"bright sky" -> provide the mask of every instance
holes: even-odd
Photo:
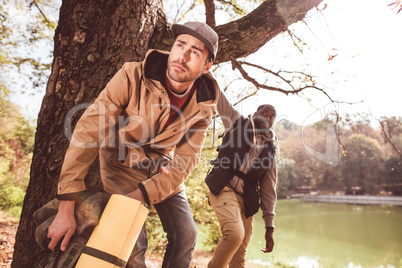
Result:
[[[323,10],[321,14],[311,14],[306,21],[308,26],[302,23],[291,26],[298,31],[294,31],[308,43],[314,44],[315,49],[306,50],[302,56],[289,40],[291,39],[279,36],[255,54],[253,58],[262,59],[266,67],[280,68],[284,70],[298,70],[306,68],[319,76],[329,88],[328,93],[336,100],[341,100],[347,102],[365,102],[353,105],[341,104],[335,108],[341,113],[347,113],[372,112],[376,117],[385,116],[402,116],[402,111],[400,101],[402,86],[400,73],[402,69],[402,12],[398,15],[396,10],[387,6],[394,0],[338,0],[328,2],[327,8]],[[302,98],[274,92],[263,92],[243,103],[237,108],[244,114],[253,113],[258,105],[265,103],[275,104],[279,115],[278,119],[285,118],[299,124],[322,119],[326,112],[334,108],[322,94],[316,93],[312,90],[308,90]],[[24,111],[35,119],[39,111],[43,95],[37,94],[29,97],[14,96],[13,100],[21,106]],[[338,55],[332,60],[328,61],[329,53]],[[311,105],[304,99],[307,97],[312,99]],[[321,4],[320,9],[325,5]]]
[[[323,15],[314,15],[307,19],[307,26],[301,22],[293,27],[304,33],[302,38],[309,42],[315,42],[317,49],[309,51],[303,57],[292,44],[288,44],[290,38],[276,38],[272,44],[268,44],[263,50],[262,58],[266,61],[272,60],[275,65],[288,66],[289,70],[296,70],[301,64],[308,64],[314,74],[321,74],[325,84],[332,88],[328,92],[333,99],[348,102],[360,102],[353,105],[341,104],[336,107],[339,113],[372,113],[375,117],[386,116],[402,116],[402,111],[400,102],[402,86],[401,80],[402,60],[402,37],[400,33],[402,28],[402,11],[399,15],[396,10],[387,6],[394,1],[362,0],[338,0],[328,2],[328,7],[322,11]],[[299,124],[320,120],[330,110],[335,109],[322,94],[310,90],[305,92],[312,100],[313,107],[306,101],[296,96],[287,96],[283,94],[274,92],[265,92],[241,105],[242,113],[252,113],[256,106],[268,102],[275,105],[281,118],[286,118]],[[328,61],[328,52],[338,55],[332,60]]]

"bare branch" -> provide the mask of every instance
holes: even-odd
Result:
[[[340,138],[339,128],[339,124],[342,120],[338,112],[336,111],[335,110],[336,117],[336,121],[334,125],[336,126],[335,131],[337,138],[337,140],[342,150],[342,153],[345,157],[347,154],[347,150],[345,146],[342,142]]]
[[[215,29],[219,35],[220,39],[219,44],[219,52],[215,64],[226,62],[235,59],[248,56],[254,53],[269,41],[280,33],[287,30],[288,26],[303,19],[308,11],[320,4],[323,0],[295,0],[291,1],[285,0],[277,0],[273,1],[265,1],[257,8],[252,12],[238,20],[222,25],[217,26]]]
[[[323,47],[325,47],[320,39],[310,27],[307,23],[306,20],[303,19],[302,21],[310,31],[312,34],[317,40],[321,45]]]
[[[304,42],[297,36],[291,31],[288,29],[287,28],[287,32],[291,38],[293,42],[293,43],[297,48],[300,52],[301,53],[303,54],[303,46],[304,46],[307,44]]]
[[[225,92],[229,89],[232,84],[233,84],[237,81],[241,81],[243,79],[239,78],[237,79],[231,80],[227,85],[226,83],[224,88],[222,88],[222,91]]]
[[[183,1],[180,6],[181,7],[178,7],[176,11],[176,15],[174,17],[173,23],[178,23],[178,19],[177,18],[180,12],[180,11],[184,5],[186,3]],[[194,7],[194,3],[193,1],[193,5]]]
[[[215,0],[219,3],[220,3],[225,6],[230,6],[236,14],[243,16],[246,14],[247,14],[247,12],[239,6],[237,2],[232,0]]]
[[[30,3],[29,7],[32,7],[33,4],[38,10],[41,14],[47,23],[49,25],[53,24],[49,21],[44,13],[38,5],[35,0],[34,0]]]
[[[391,145],[394,151],[399,155],[401,161],[402,159],[402,153],[397,148],[393,142],[391,140],[388,134],[385,129],[384,123],[382,121],[378,120],[379,124],[380,122],[381,128],[382,134],[383,134],[385,138]]]
[[[209,26],[214,27],[216,26],[215,15],[215,5],[213,1],[214,0],[204,0],[204,2],[206,10],[206,22]]]
[[[392,148],[399,156],[400,160],[399,162],[401,162],[402,160],[402,154],[400,149],[399,151],[397,147],[392,141],[389,133],[387,133],[386,128],[384,122],[377,118],[370,112],[371,116],[376,120],[378,121],[381,127],[381,132],[384,137],[389,144],[390,144]]]
[[[256,89],[253,93],[249,94],[246,96],[240,99],[236,102],[232,105],[235,106],[245,100],[255,95],[256,95],[256,94],[259,90],[260,89]]]
[[[281,74],[280,76],[280,72],[290,73],[293,74],[297,74],[305,76],[311,79],[314,77],[300,72],[289,72],[285,71],[275,72],[264,67],[251,63],[243,61],[239,62],[241,64],[247,65],[253,67],[254,67],[263,71],[264,72],[269,73],[277,77],[287,83],[293,88],[293,84],[292,86],[291,83],[292,81],[285,79]]]
[[[334,101],[323,89],[316,86],[312,83],[312,85],[307,85],[296,88],[292,85],[291,81],[286,79],[278,73],[269,70],[263,67],[254,64],[243,62],[239,62],[235,60],[231,60],[233,69],[238,69],[242,75],[244,79],[250,82],[258,89],[262,88],[268,90],[275,91],[283,93],[287,95],[292,94],[297,94],[306,89],[314,89],[324,94],[332,103],[336,103],[338,101]],[[263,70],[265,72],[271,73],[285,82],[290,86],[291,90],[286,90],[281,88],[269,86],[260,83],[253,78],[249,76],[249,75],[240,64],[246,64],[253,67]],[[299,72],[296,74],[301,74],[307,78],[311,82],[313,77],[309,75]]]
[[[176,24],[178,22],[186,16],[187,14],[188,13],[195,8],[196,4],[196,1],[194,0],[192,4],[187,10],[187,12],[186,10],[178,20],[177,17],[179,13],[180,8],[179,11],[178,9],[175,19]],[[184,4],[183,2],[182,7]]]
[[[399,11],[398,9],[397,14],[402,11],[402,1],[400,0],[396,0],[396,2],[394,2],[388,5],[389,6],[395,5],[395,9],[399,8]]]
[[[306,89],[311,88],[319,91],[325,95],[332,103],[340,103],[335,101],[322,89],[313,85],[307,85],[297,88],[292,85],[292,81],[287,79],[280,74],[282,73],[297,74],[306,77],[310,81],[312,81],[314,77],[310,75],[300,72],[289,72],[285,71],[275,72],[267,69],[261,66],[246,62],[239,62],[235,60],[231,60],[233,69],[238,69],[244,79],[252,83],[256,88],[254,92],[244,97],[237,101],[234,105],[236,105],[244,100],[253,96],[261,89],[265,89],[273,91],[277,91],[283,93],[287,95],[292,94],[297,94]],[[290,86],[293,90],[286,90],[279,88],[265,85],[258,82],[253,78],[243,69],[242,64],[250,66],[271,74],[280,79]],[[336,120],[334,125],[337,138],[340,147],[341,147],[343,155],[347,156],[347,150],[341,140],[341,136],[338,126],[342,119],[337,111],[334,111],[336,116]]]
[[[336,42],[338,44],[337,40],[335,38],[332,33],[332,32],[324,15],[322,11],[327,7],[327,4],[325,4],[323,8],[321,10],[317,8],[318,13],[321,14],[322,18],[323,19],[326,26],[327,30],[331,36],[335,43]]]
[[[283,93],[287,95],[290,93],[292,93],[297,94],[300,90],[287,91],[280,88],[273,87],[258,83],[255,79],[251,78],[248,74],[243,68],[238,61],[234,60],[232,60],[232,66],[233,70],[236,69],[238,69],[242,75],[244,79],[252,83],[258,89],[262,88],[265,89],[273,91],[278,91]]]

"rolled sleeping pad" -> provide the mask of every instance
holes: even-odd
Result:
[[[80,268],[96,267],[99,268],[108,268],[125,267],[139,235],[149,211],[146,207],[142,205],[140,201],[121,195],[113,194],[107,204],[104,211],[101,216],[99,223],[95,228],[81,254],[75,267]]]

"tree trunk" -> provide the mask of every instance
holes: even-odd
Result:
[[[125,61],[141,61],[149,48],[169,49],[172,42],[170,27],[163,12],[162,0],[101,0],[93,1],[63,0],[60,12],[59,24],[55,34],[54,60],[45,95],[39,115],[31,171],[31,177],[24,202],[21,218],[16,238],[12,267],[44,267],[44,257],[35,241],[34,235],[36,226],[32,216],[36,210],[55,197],[57,183],[64,157],[69,141],[66,134],[65,120],[68,125],[74,126],[84,109],[78,109],[70,121],[65,119],[71,110],[78,105],[92,102]],[[302,19],[308,10],[319,4],[323,0],[272,0],[264,3],[257,9],[243,19],[215,28],[221,38],[217,62],[228,61],[254,52],[292,23]],[[88,187],[100,187],[99,170],[96,160],[85,181]]]

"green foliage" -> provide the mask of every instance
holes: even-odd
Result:
[[[285,129],[290,131],[294,131],[298,128],[297,124],[286,119],[283,119],[281,120],[279,125],[283,127]]]
[[[0,183],[0,206],[1,208],[10,212],[12,216],[17,217],[20,215],[22,208],[24,198],[26,189],[22,187],[13,185],[13,181],[11,180],[5,180],[5,183]]]
[[[212,208],[209,204],[208,198],[209,194],[209,190],[204,180],[211,166],[210,161],[217,157],[216,144],[213,147],[213,133],[211,129],[207,133],[206,140],[204,144],[200,160],[196,167],[195,167],[186,180],[186,191],[195,222],[202,225],[207,226],[207,236],[203,242],[203,247],[209,250],[213,250],[222,235],[220,231],[220,227]]]
[[[379,190],[378,180],[380,176],[381,166],[381,155],[378,142],[361,134],[354,134],[349,137],[345,143],[347,150],[346,154],[342,158],[342,168],[344,180],[344,183],[347,189],[357,186],[362,188],[370,194],[376,194]]]
[[[167,240],[165,232],[163,231],[163,227],[161,223],[155,208],[151,207],[149,214],[146,221],[146,225],[148,242],[148,247],[147,252],[151,253],[152,254],[157,254],[162,255],[163,252],[166,247],[167,243]]]
[[[0,98],[0,185],[0,208],[11,212],[13,216],[18,217],[21,211],[23,201],[28,183],[30,165],[34,143],[34,126],[21,115],[17,107],[5,98]]]
[[[388,118],[387,117],[383,117],[382,116],[381,121],[384,125],[385,129],[384,129],[390,138],[395,137],[393,136],[398,136],[402,134],[402,117],[397,117],[393,116]]]
[[[57,13],[60,2],[52,0],[40,1],[31,1],[28,5],[26,1],[18,0],[15,1],[3,0],[0,7],[0,84],[4,84],[0,87],[0,92],[7,88],[11,91],[21,93],[28,89],[36,88],[44,85],[50,70],[50,66],[52,50],[52,39],[57,23],[57,18],[51,15]],[[36,51],[32,54],[30,51]]]
[[[278,168],[278,179],[277,194],[278,198],[286,198],[287,193],[290,188],[295,188],[295,187],[294,183],[297,178],[297,175],[294,168],[295,167],[295,163],[294,159],[280,158],[277,164]]]
[[[386,190],[391,192],[395,195],[402,196],[402,166],[400,158],[396,157],[392,157],[385,161],[384,177],[386,178],[386,182],[384,187],[385,189]]]

